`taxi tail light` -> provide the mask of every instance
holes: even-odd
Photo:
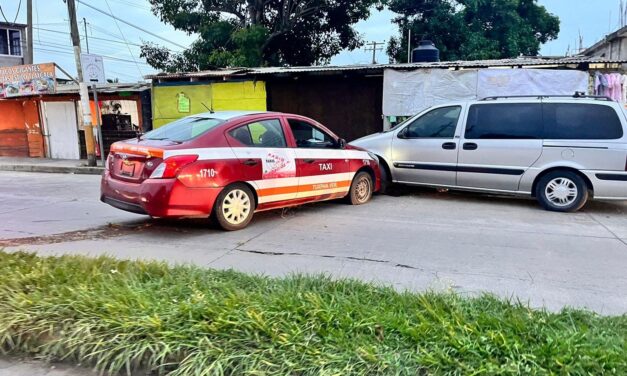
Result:
[[[111,170],[113,166],[113,158],[114,160],[113,154],[114,153],[110,152],[107,157],[105,164],[105,169],[107,170]]]
[[[175,178],[181,169],[186,166],[194,162],[198,159],[198,155],[180,155],[167,158],[160,164],[157,167],[152,173],[150,177],[152,179],[160,179]]]

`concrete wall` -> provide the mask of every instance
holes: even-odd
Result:
[[[21,57],[14,56],[0,55],[0,67],[4,67],[22,65],[24,64],[24,59]]]
[[[627,37],[619,37],[605,43],[594,49],[586,51],[586,56],[599,57],[603,57],[608,59],[619,60],[627,60]]]

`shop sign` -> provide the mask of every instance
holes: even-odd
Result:
[[[34,95],[47,94],[54,94],[56,91],[55,66],[54,62],[41,64],[24,65],[8,67],[0,67],[0,98],[5,98]]]

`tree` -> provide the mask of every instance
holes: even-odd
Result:
[[[514,58],[520,55],[534,56],[538,54],[541,45],[557,37],[560,23],[559,18],[551,14],[542,6],[537,4],[537,0],[389,0],[389,9],[401,15],[393,20],[398,25],[401,36],[390,39],[387,53],[398,61],[405,61],[407,56],[407,30],[412,29],[412,42],[423,38],[432,40],[440,50],[441,60],[468,60]]]
[[[168,71],[190,71],[229,66],[306,65],[326,63],[335,55],[344,49],[352,50],[363,45],[363,40],[353,27],[357,22],[368,17],[373,6],[381,7],[384,0],[150,0],[152,10],[162,21],[190,34],[197,33],[199,37],[190,48],[181,53],[174,53],[167,49],[153,44],[143,44],[141,54],[153,68]]]

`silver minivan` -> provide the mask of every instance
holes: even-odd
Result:
[[[384,186],[395,183],[534,196],[546,210],[567,212],[576,211],[583,207],[589,198],[608,200],[627,200],[627,117],[621,105],[604,97],[593,97],[577,95],[569,97],[548,96],[538,97],[493,97],[476,101],[451,103],[432,107],[387,131],[355,140],[350,144],[364,148],[378,156],[380,162]]]

